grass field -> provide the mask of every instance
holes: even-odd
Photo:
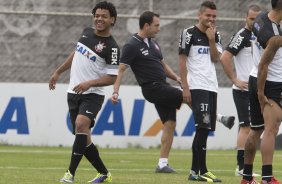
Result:
[[[169,161],[172,166],[177,170],[178,174],[156,174],[154,171],[158,158],[159,149],[150,149],[132,148],[128,149],[100,149],[100,154],[113,176],[113,184],[178,184],[199,183],[187,181],[187,174],[191,164],[191,150],[180,150],[172,149]],[[69,162],[71,148],[53,147],[32,147],[10,146],[0,146],[0,184],[13,184],[17,183],[24,184],[47,184],[57,183],[67,169]],[[236,150],[208,150],[207,163],[209,169],[227,184],[239,184],[241,178],[234,176]],[[84,157],[76,173],[75,182],[80,184],[85,183],[96,175],[96,172],[87,161]],[[274,175],[282,182],[282,151],[276,151],[274,161]],[[261,157],[259,152],[257,152],[254,169],[256,173],[260,173]],[[260,181],[259,177],[257,180]]]

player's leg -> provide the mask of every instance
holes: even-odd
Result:
[[[273,157],[275,144],[276,135],[277,135],[282,119],[282,109],[277,103],[270,99],[269,98],[269,102],[273,105],[272,106],[268,105],[265,106],[263,114],[265,123],[265,127],[264,132],[261,143],[261,147],[262,161],[263,165],[262,166],[262,178],[263,182],[270,182],[273,177],[272,168]]]
[[[168,159],[173,140],[174,136],[174,133],[176,125],[176,120],[175,122],[176,116],[176,109],[164,107],[165,106],[155,104],[155,106],[160,117],[162,122],[164,122],[163,130],[161,138],[161,140],[160,155],[158,164],[156,168],[155,172],[160,173],[174,173],[176,172],[173,168],[169,166],[168,161]]]
[[[183,99],[182,95],[182,91],[177,88],[171,86],[167,83],[153,83],[142,88],[142,92],[146,100],[152,103],[154,103],[161,120],[164,124],[162,137],[161,138],[161,145],[159,162],[157,166],[155,171],[159,173],[173,173],[176,171],[168,165],[168,158],[169,154],[172,144],[174,136],[174,132],[176,125],[176,109],[179,109],[182,103]]]
[[[260,137],[263,131],[264,127],[264,121],[261,113],[260,108],[259,102],[257,96],[257,81],[255,77],[250,76],[249,81],[249,95],[250,105],[251,125],[251,129],[248,135],[248,137],[245,144],[244,161],[244,166],[242,183],[245,183],[253,181],[253,164],[257,148],[258,142],[259,144]]]

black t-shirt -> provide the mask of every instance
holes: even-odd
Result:
[[[257,16],[257,17],[254,23],[252,31],[257,38],[257,40],[262,47],[264,49],[265,49],[267,45],[267,41],[273,36],[280,35],[281,37],[282,33],[280,27],[281,26],[271,21],[268,17],[268,12],[264,12]]]
[[[166,82],[166,75],[163,66],[161,62],[163,58],[160,47],[156,41],[152,39],[148,39],[149,46],[145,43],[144,39],[136,34],[131,37],[131,39],[123,46],[120,62],[121,63],[125,64],[130,66],[134,74],[139,85],[141,86],[148,83],[157,82]]]

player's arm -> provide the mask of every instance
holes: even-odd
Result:
[[[238,80],[233,70],[233,66],[232,62],[233,58],[233,54],[230,52],[226,50],[225,50],[220,58],[220,60],[224,70],[228,77],[232,82],[234,84],[239,88],[242,90],[246,89],[248,88],[248,84],[247,82]]]
[[[187,78],[188,73],[186,65],[187,57],[185,54],[179,54],[179,68],[181,80],[181,82],[183,90],[183,102],[187,103],[191,108],[192,103],[191,96],[191,95],[188,83]]]
[[[127,68],[127,65],[126,65],[122,63],[119,66],[118,76],[117,77],[115,82],[113,86],[113,91],[111,99],[112,103],[114,103],[114,104],[118,103],[118,100],[119,90],[123,76],[124,73]]]
[[[181,84],[181,78],[173,71],[169,65],[162,60],[161,62],[164,68],[164,70],[166,74],[166,76],[173,80],[174,80],[180,84]]]
[[[282,36],[274,36],[270,38],[267,43],[267,46],[264,51],[259,64],[258,69],[258,76],[257,81],[258,93],[257,91],[259,101],[260,103],[262,113],[264,108],[264,107],[266,104],[270,104],[266,97],[265,98],[264,92],[265,86],[265,82],[267,77],[268,69],[269,64],[271,63],[277,51],[282,45]]]
[[[211,61],[214,63],[216,63],[220,61],[220,53],[218,51],[216,44],[217,44],[216,41],[215,37],[216,33],[216,31],[215,27],[210,24],[210,27],[206,30],[206,34],[209,40],[210,53]]]
[[[59,66],[51,76],[49,80],[49,88],[50,90],[54,90],[55,88],[56,83],[59,78],[60,74],[61,74],[70,68],[72,63],[73,58],[75,51],[73,51],[67,58],[62,65]]]

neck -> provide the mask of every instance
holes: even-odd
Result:
[[[137,34],[139,36],[144,39],[148,37],[147,36],[144,31],[140,30],[139,31]]]
[[[107,30],[99,31],[95,29],[94,32],[97,36],[104,37],[109,37],[111,34],[109,30]]]
[[[203,26],[203,25],[199,23],[195,26],[202,32],[205,33],[207,29],[207,27]]]
[[[271,10],[268,14],[269,19],[277,24],[281,24],[280,23],[282,19],[282,15],[281,11]]]

